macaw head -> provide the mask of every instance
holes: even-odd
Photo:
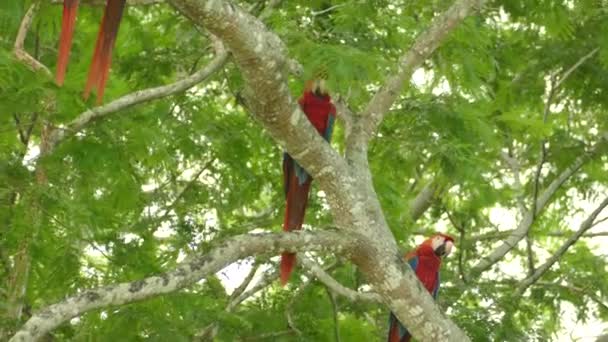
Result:
[[[442,233],[438,233],[438,234],[432,237],[431,244],[434,252],[436,256],[442,257],[447,256],[450,254],[454,244],[454,239],[450,236]]]
[[[309,91],[318,96],[324,96],[328,95],[328,91],[325,80],[321,79],[314,79],[306,82],[305,89],[305,91]]]
[[[437,234],[424,241],[417,249],[419,254],[433,254],[438,257],[444,257],[449,255],[454,245],[454,238],[448,235],[441,233],[437,233]]]
[[[316,95],[321,96],[325,96],[330,95],[326,84],[328,77],[329,72],[325,66],[321,66],[315,71],[312,79],[306,82],[305,86],[305,90],[311,92]]]

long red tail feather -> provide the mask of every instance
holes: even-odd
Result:
[[[91,65],[84,93],[85,100],[89,96],[92,89],[96,85],[97,97],[97,103],[101,104],[103,98],[105,87],[109,74],[112,52],[115,42],[126,2],[126,0],[108,0],[105,9],[101,24]]]
[[[282,230],[287,232],[301,229],[304,219],[312,178],[309,175],[308,178],[303,184],[299,184],[298,179],[294,170],[295,161],[291,157],[287,157],[284,162],[285,181],[286,191],[286,203],[285,216]],[[296,253],[282,253],[281,257],[280,272],[280,277],[281,285],[285,285],[294,269],[296,261]]]
[[[62,25],[59,43],[59,49],[56,74],[56,83],[61,86],[64,82],[66,72],[73,38],[74,29],[78,6],[78,0],[64,0],[63,6]]]
[[[280,270],[280,281],[282,286],[286,285],[293,270],[295,266],[296,260],[296,253],[281,253]]]

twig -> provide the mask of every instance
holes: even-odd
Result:
[[[570,291],[582,294],[587,296],[597,304],[602,307],[608,312],[608,303],[605,302],[599,297],[592,292],[588,292],[586,289],[571,285],[552,282],[547,282],[539,281],[535,283],[534,282],[533,286],[538,286],[557,287],[566,289]]]
[[[237,300],[243,293],[251,283],[254,277],[260,266],[256,259],[253,264],[250,271],[246,277],[240,285],[235,289],[231,295],[229,300],[229,304],[226,310],[230,313],[237,304],[238,306]]]
[[[338,315],[339,313],[339,309],[335,295],[330,289],[328,286],[324,286],[325,289],[332,306],[334,325],[334,332],[335,340],[336,342],[340,342],[341,341],[340,337],[339,326],[339,319]]]
[[[15,112],[13,116],[16,125],[21,143],[27,148],[34,127],[37,121],[38,117],[38,113],[34,112],[31,116],[26,129],[24,132],[22,125],[25,124],[20,120],[18,115]]]
[[[528,287],[541,278],[543,274],[549,270],[567,251],[567,250],[579,240],[584,233],[592,227],[594,222],[597,217],[606,206],[608,206],[608,196],[600,204],[589,216],[586,220],[582,222],[578,231],[565,242],[562,245],[552,256],[531,275],[525,279],[521,281],[516,291],[516,295],[521,295]]]
[[[598,47],[582,57],[573,65],[559,77],[555,74],[550,75],[550,88],[544,108],[543,119],[543,125],[547,122],[553,100],[560,87],[577,68],[599,51],[599,47]],[[546,161],[546,143],[547,139],[543,138],[541,142],[541,157],[538,164],[534,180],[534,195],[532,204],[533,208],[532,212],[536,213],[535,207],[538,194],[539,180],[543,165]]]
[[[560,87],[563,82],[568,78],[573,71],[574,71],[581,65],[598,52],[600,48],[598,46],[587,54],[578,60],[575,64],[562,74],[555,87],[556,89]]]
[[[49,137],[50,151],[61,142],[70,135],[78,132],[95,120],[100,119],[109,115],[137,104],[159,99],[184,91],[196,85],[205,80],[222,67],[228,59],[229,53],[225,50],[217,52],[215,58],[201,70],[185,78],[170,84],[138,91],[128,94],[109,103],[95,108],[89,109],[82,113],[65,127],[59,127],[54,130]]]
[[[254,276],[259,268],[259,264],[256,261],[248,274],[241,284],[235,289],[231,295],[225,308],[225,312],[229,313],[233,311],[233,310],[242,302],[238,300],[245,290],[250,284]],[[219,321],[216,320],[209,324],[204,328],[195,334],[193,341],[213,341],[217,334],[219,329]]]
[[[164,0],[127,0],[127,5],[132,6],[136,6],[149,5],[165,3],[168,1]],[[106,0],[82,0],[82,5],[97,6],[106,6]],[[63,0],[51,0],[51,4],[58,5],[63,4]]]
[[[549,202],[552,197],[565,182],[575,173],[581,168],[583,164],[589,160],[601,150],[605,146],[608,141],[608,133],[602,132],[600,139],[590,151],[585,153],[577,158],[551,182],[539,197],[533,214],[532,209],[527,212],[520,221],[517,228],[511,231],[503,243],[486,255],[481,258],[470,270],[470,275],[475,277],[488,269],[493,265],[500,260],[516,246],[518,242],[525,238],[527,233],[534,221],[534,215],[538,214]]]
[[[288,329],[282,331],[266,333],[255,336],[242,338],[243,341],[253,341],[269,339],[275,339],[275,338],[287,335],[293,334],[296,332],[292,329]]]
[[[49,69],[33,57],[25,50],[24,45],[25,40],[28,32],[31,25],[34,14],[38,11],[40,5],[40,1],[35,1],[30,7],[23,18],[18,31],[16,39],[14,45],[14,53],[17,59],[21,61],[27,65],[35,71],[42,71],[49,76],[53,75],[52,74]]]
[[[319,281],[331,289],[335,293],[345,297],[354,302],[357,301],[380,302],[381,298],[378,294],[370,292],[359,292],[345,287],[328,274],[315,262],[305,256],[303,256],[298,259],[302,265],[308,269]]]
[[[466,237],[466,230],[462,225],[457,223],[451,214],[447,207],[444,206],[444,210],[448,218],[452,225],[456,228],[459,233],[459,237],[458,242],[463,246],[465,245]],[[464,270],[464,262],[463,260],[466,249],[464,248],[458,248],[458,269],[462,282],[466,284],[468,281],[466,274]]]
[[[513,154],[511,146],[508,147],[508,153],[501,152],[501,156],[502,158],[512,171],[513,175],[514,186],[513,187],[517,194],[516,197],[517,202],[519,211],[523,216],[527,209],[525,205],[523,193],[523,188],[520,177],[520,173],[521,167],[518,161]]]
[[[347,5],[347,3],[342,3],[344,4],[337,4],[323,10],[315,12],[316,11],[311,11],[311,15],[313,16],[317,16],[322,14],[327,13],[341,7],[343,7]]]

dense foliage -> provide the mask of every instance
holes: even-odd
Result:
[[[582,238],[522,294],[515,292],[518,284],[551,256],[606,196],[608,179],[608,146],[602,138],[608,131],[608,11],[601,1],[508,1],[487,3],[478,15],[466,19],[416,74],[383,123],[370,148],[369,158],[376,190],[391,229],[404,251],[411,249],[422,234],[441,229],[457,236],[457,252],[443,267],[440,304],[473,340],[552,340],[560,336],[563,308],[572,303],[576,319],[608,321],[608,272],[605,253],[594,243],[602,234]],[[91,123],[41,158],[36,158],[46,129],[67,124],[95,103],[81,98],[102,8],[85,4],[80,8],[71,60],[64,87],[57,87],[49,74],[34,72],[13,56],[12,48],[21,20],[32,1],[1,1],[0,8],[0,142],[0,331],[11,331],[35,311],[84,289],[136,279],[170,269],[190,253],[207,250],[223,238],[255,230],[280,231],[283,212],[281,149],[250,115],[242,101],[243,77],[230,61],[209,79],[184,93],[131,107]],[[217,340],[329,340],[356,341],[382,340],[386,330],[387,309],[380,304],[356,302],[335,295],[301,268],[286,289],[275,281],[234,309],[225,309],[232,298],[224,285],[246,277],[248,265],[175,293],[133,304],[89,312],[52,332],[55,340],[187,340],[217,321]],[[449,3],[442,1],[284,1],[264,21],[286,43],[290,55],[304,67],[304,76],[290,79],[291,93],[297,98],[305,81],[320,65],[330,69],[330,87],[356,111],[362,109],[411,43]],[[104,103],[137,90],[173,82],[205,66],[214,56],[208,36],[163,2],[128,7],[119,34]],[[536,200],[561,173],[587,152],[590,157],[557,190],[546,207],[535,218],[527,238],[483,275],[470,275],[468,271],[514,229]],[[62,6],[45,0],[36,14],[24,47],[35,58],[54,71]],[[30,256],[23,317],[11,317],[9,305],[13,276],[22,252]],[[345,259],[329,255],[317,255],[333,277],[349,288],[366,288],[362,274]],[[306,220],[311,229],[331,229],[332,218],[322,192],[314,190]],[[409,213],[410,202],[428,185],[435,191],[431,207],[416,221]],[[254,283],[276,268],[276,258],[263,257],[249,260],[259,271]],[[332,146],[343,150],[345,127],[339,123]],[[240,1],[240,6],[262,13],[265,1]],[[586,234],[608,232],[605,221]]]

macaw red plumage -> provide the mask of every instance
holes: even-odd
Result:
[[[126,0],[107,0],[99,31],[97,40],[87,81],[84,92],[84,99],[88,98],[93,87],[96,86],[97,96],[97,103],[101,104],[103,97],[105,86],[109,73],[112,52],[126,3]],[[74,27],[78,5],[78,0],[64,0],[63,7],[62,30],[59,45],[59,53],[57,67],[56,81],[59,86],[63,84],[67,67],[72,40]]]
[[[286,200],[285,218],[284,219],[283,230],[289,232],[289,231],[301,229],[303,222],[312,178],[289,154],[284,153],[283,163],[284,185]],[[322,136],[329,142],[333,131],[333,126],[336,114],[336,107],[331,103],[331,98],[325,89],[324,80],[315,80],[307,82],[304,92],[299,101],[299,105],[311,123]],[[295,265],[296,254],[286,252],[281,254],[280,275],[281,284],[285,285]]]
[[[448,235],[439,233],[424,241],[418,246],[415,251],[406,253],[405,258],[415,272],[417,277],[432,296],[436,299],[440,285],[439,270],[441,265],[442,257],[446,256],[450,253],[454,243],[454,239]],[[388,342],[410,342],[411,336],[405,327],[399,322],[392,312],[389,320],[389,324]]]

